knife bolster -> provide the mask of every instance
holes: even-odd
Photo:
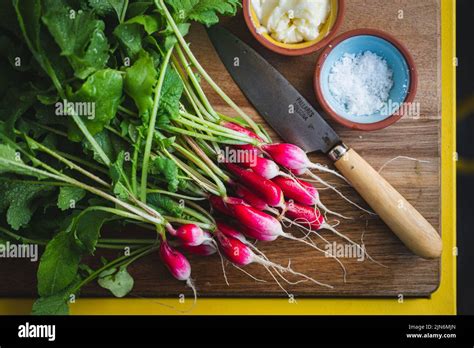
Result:
[[[345,144],[341,143],[333,148],[328,154],[329,158],[333,161],[335,162],[342,158],[348,151],[349,149]]]

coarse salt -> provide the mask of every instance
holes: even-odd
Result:
[[[384,59],[371,51],[366,51],[360,54],[350,54],[346,53],[332,66],[329,76],[329,90],[335,99],[345,110],[349,114],[357,116],[367,115],[371,115],[381,110],[388,100],[390,92],[393,86],[393,73]]]

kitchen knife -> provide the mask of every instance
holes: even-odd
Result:
[[[223,27],[213,26],[207,30],[211,41],[225,66],[237,84],[256,109],[277,133],[286,141],[297,145],[309,152],[321,151],[334,161],[334,165],[338,169],[379,216],[411,251],[424,258],[439,258],[442,251],[442,242],[438,233],[418,211],[354,150],[345,145],[336,133],[313,107],[281,74],[253,49]]]

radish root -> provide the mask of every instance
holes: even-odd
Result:
[[[242,268],[232,263],[233,267],[234,267],[251,278],[258,282],[262,282],[265,283],[268,281],[261,279],[260,279],[254,276]]]
[[[194,298],[193,306],[191,308],[195,306],[197,302],[197,293],[195,285],[192,279],[190,278],[188,278],[186,282],[186,285],[191,288],[193,292]]]
[[[345,196],[338,190],[337,190],[335,186],[332,186],[328,183],[314,174],[308,171],[308,175],[309,175],[317,180],[324,185],[331,189],[335,192],[345,200],[352,205],[365,212],[371,215],[377,215],[377,214],[362,207]]]
[[[342,175],[341,174],[334,170],[329,169],[328,167],[320,164],[315,163],[311,163],[311,165],[307,167],[311,169],[315,169],[319,171],[329,173],[334,175],[341,179],[350,185],[350,182]]]
[[[404,156],[398,156],[396,157],[391,159],[386,162],[382,165],[378,171],[378,173],[381,173],[384,168],[391,163],[395,161],[400,159],[404,159],[418,162],[423,163],[430,163],[430,161],[424,160],[420,160],[415,158]]]
[[[284,267],[275,263],[265,259],[257,255],[255,255],[255,257],[254,262],[258,263],[262,265],[267,268],[268,267],[277,268],[280,272],[285,273],[287,272],[296,276],[299,276],[318,285],[332,289],[335,288],[332,286],[318,281],[302,273],[295,271],[290,267]]]

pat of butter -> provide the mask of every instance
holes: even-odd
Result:
[[[288,44],[310,41],[317,39],[320,33],[319,28],[326,20],[330,11],[330,0],[251,0],[252,6],[261,25],[259,29],[259,33],[267,33],[273,37],[277,41]]]

